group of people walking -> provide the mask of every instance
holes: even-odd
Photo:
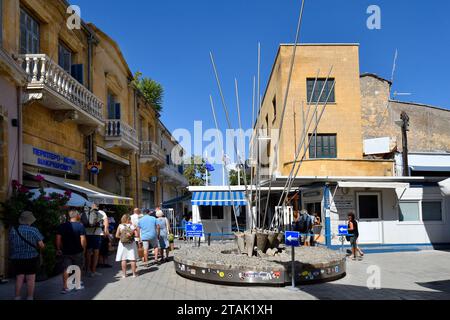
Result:
[[[67,269],[74,265],[90,277],[103,276],[97,270],[100,256],[104,256],[103,263],[107,258],[101,252],[102,247],[110,242],[113,234],[118,244],[116,261],[121,262],[122,270],[121,278],[127,278],[127,263],[131,264],[132,277],[137,277],[137,262],[140,258],[139,251],[143,251],[142,262],[149,266],[149,252],[153,248],[155,263],[158,265],[169,260],[169,236],[171,232],[170,222],[159,207],[155,211],[145,210],[142,214],[139,208],[134,209],[133,214],[126,214],[121,217],[121,221],[116,230],[104,210],[94,204],[89,208],[85,208],[83,212],[73,209],[68,212],[67,221],[61,224],[56,231],[56,253],[61,259],[64,270],[63,275],[63,287],[61,293],[65,294],[75,290],[83,289],[83,286],[73,289],[68,286],[69,275]],[[32,225],[37,221],[32,212],[26,211],[21,213],[17,226],[12,227],[9,234],[10,258],[16,278],[15,299],[21,300],[22,288],[25,282],[27,286],[27,299],[33,301],[36,275],[40,267],[41,251],[45,248],[44,238],[38,229]]]

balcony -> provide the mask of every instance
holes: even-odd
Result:
[[[104,103],[85,87],[45,54],[27,54],[19,56],[18,61],[25,71],[28,76],[28,80],[26,94],[25,103],[35,100],[39,100],[45,106],[50,109],[55,110],[54,114],[55,120],[62,121],[67,120],[71,120],[82,125],[95,126],[103,126],[103,110]]]
[[[114,119],[110,119],[106,120],[105,135],[106,147],[109,148],[119,147],[128,150],[139,151],[139,143],[136,130],[123,121]]]
[[[158,166],[162,166],[165,164],[166,160],[166,156],[162,149],[155,143],[151,141],[143,141],[145,142],[141,142],[141,163],[149,163]]]
[[[182,174],[180,172],[176,166],[171,165],[167,165],[160,170],[160,175],[164,180],[166,183],[170,183],[178,185],[184,187],[188,187],[189,183],[186,177]]]

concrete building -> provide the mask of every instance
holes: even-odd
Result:
[[[358,48],[357,44],[303,44],[298,47],[281,135],[278,154],[274,155],[275,145],[273,133],[269,138],[271,129],[280,129],[281,116],[293,49],[293,45],[281,45],[279,49],[254,129],[256,134],[263,132],[258,141],[271,140],[253,154],[254,159],[263,159],[262,155],[272,156],[265,176],[260,177],[262,187],[272,186],[266,228],[276,213],[281,194],[276,188],[285,188],[295,157],[296,149],[302,134],[311,139],[311,145],[300,152],[300,158],[304,154],[305,158],[295,179],[288,201],[294,210],[303,209],[320,214],[324,225],[323,232],[324,245],[339,245],[338,226],[346,223],[347,214],[354,211],[360,223],[360,244],[376,246],[400,246],[413,247],[450,245],[450,200],[443,195],[438,183],[446,178],[450,164],[446,154],[450,151],[449,111],[445,109],[390,100],[390,82],[369,73],[360,76]],[[409,144],[410,171],[413,177],[401,175],[402,130],[397,124],[404,110],[410,117]],[[312,129],[317,120],[306,117],[312,115],[310,100],[324,106],[326,98],[318,99],[323,87],[325,97],[329,96],[330,100],[316,132]],[[264,214],[268,193],[263,191],[261,210]],[[331,67],[330,82],[324,86],[326,76]],[[319,69],[319,74],[316,89],[314,83]],[[312,125],[309,131],[305,128],[310,121]]]

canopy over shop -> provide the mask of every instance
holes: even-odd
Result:
[[[133,206],[134,202],[132,198],[125,197],[116,195],[108,192],[88,183],[88,182],[76,180],[67,179],[46,175],[41,175],[45,181],[51,184],[61,187],[65,189],[69,189],[75,192],[83,195],[90,201],[98,205],[102,204],[105,205]],[[32,175],[32,173],[28,173]]]

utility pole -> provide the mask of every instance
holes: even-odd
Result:
[[[403,162],[403,176],[410,176],[409,168],[408,153],[408,137],[407,133],[409,130],[409,121],[410,121],[409,117],[406,112],[403,111],[400,116],[401,120],[402,140],[402,148],[403,154],[402,158]]]

